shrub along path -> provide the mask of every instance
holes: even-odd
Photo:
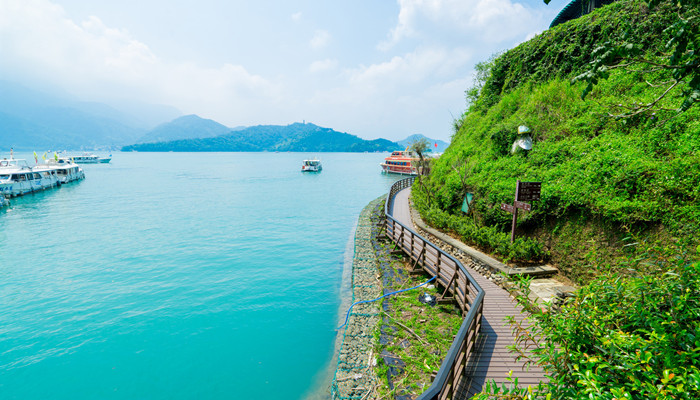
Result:
[[[519,321],[525,320],[521,307],[517,305],[508,292],[497,284],[491,279],[479,273],[477,269],[483,270],[483,264],[472,258],[456,254],[470,274],[485,291],[482,326],[482,330],[476,348],[469,363],[473,367],[468,370],[460,389],[460,398],[467,399],[480,392],[487,382],[495,381],[499,385],[509,383],[508,378],[511,371],[513,379],[517,378],[519,386],[525,387],[529,385],[535,386],[545,379],[544,372],[541,367],[534,365],[526,366],[524,360],[516,360],[516,355],[506,348],[515,344],[515,338],[510,325],[505,318],[510,316]],[[393,217],[406,226],[416,229],[412,221],[409,202],[410,187],[397,193],[391,213]],[[427,238],[431,241],[435,238]]]

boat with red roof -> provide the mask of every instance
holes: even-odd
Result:
[[[419,157],[416,153],[407,149],[403,151],[394,151],[380,165],[382,168],[382,172],[409,175],[418,175],[418,165]]]

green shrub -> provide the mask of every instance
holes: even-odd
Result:
[[[690,263],[686,252],[668,249],[647,249],[644,253],[648,258],[632,260],[627,274],[605,274],[578,290],[574,297],[562,303],[540,307],[528,299],[528,279],[518,282],[518,300],[530,311],[532,324],[525,330],[512,319],[518,333],[518,345],[512,348],[544,367],[550,380],[534,390],[517,389],[505,390],[515,399],[528,398],[575,399],[587,398],[604,399],[700,399],[700,263]],[[481,395],[481,399],[495,397],[497,389],[492,385]],[[529,355],[524,352],[525,347],[535,350]],[[637,273],[637,269],[645,271],[644,275]]]

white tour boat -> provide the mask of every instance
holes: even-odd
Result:
[[[57,176],[59,184],[62,184],[86,178],[83,170],[80,166],[69,159],[65,158],[58,158],[56,159],[50,159],[32,168],[35,170],[54,170]]]
[[[309,160],[304,160],[302,164],[302,172],[320,172],[322,169],[322,165],[320,160],[316,159],[307,159]]]
[[[105,158],[92,154],[85,153],[85,154],[78,156],[73,156],[67,157],[72,161],[79,164],[88,164],[105,163],[109,163],[111,160],[111,154]]]
[[[57,186],[63,183],[84,178],[84,173],[78,165],[71,163],[60,163],[56,160],[55,165],[51,163],[43,163],[31,168],[25,160],[12,158],[0,160],[0,195],[7,197],[13,197]]]

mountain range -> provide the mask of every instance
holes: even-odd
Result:
[[[149,143],[188,139],[199,139],[220,136],[229,134],[233,131],[244,129],[245,127],[230,128],[210,119],[205,119],[195,115],[186,115],[175,119],[169,122],[161,124],[144,135],[137,141],[140,143]]]
[[[102,149],[117,148],[123,145],[137,141],[160,121],[172,119],[181,113],[172,107],[143,104],[134,101],[123,111],[101,103],[79,101],[68,95],[44,92],[5,81],[0,81],[0,145],[3,149],[12,147],[25,150],[46,149]]]
[[[399,145],[386,139],[365,140],[353,135],[328,128],[321,127],[311,123],[294,123],[286,126],[274,125],[260,125],[229,132],[228,134],[214,137],[194,138],[161,142],[136,144],[123,147],[121,151],[173,151],[186,152],[209,151],[223,152],[228,151],[284,151],[347,152],[367,152],[395,150]]]
[[[409,146],[414,142],[421,139],[426,139],[430,143],[430,147],[429,151],[435,153],[442,153],[446,150],[449,145],[449,143],[439,140],[430,138],[421,134],[415,134],[410,136],[403,140],[396,142],[401,147],[405,148]]]
[[[312,151],[317,152],[334,151],[345,152],[390,151],[404,148],[423,135],[415,135],[396,143],[385,139],[365,140],[357,136],[308,123],[294,123],[286,126],[264,125],[231,128],[212,120],[193,115],[182,116],[178,110],[167,106],[128,102],[106,104],[95,102],[84,102],[62,92],[33,89],[7,81],[0,80],[0,151],[5,152],[11,148],[30,151],[51,149],[74,150],[112,150],[119,149],[141,151]],[[438,148],[431,147],[432,151],[442,152],[446,143],[428,138],[429,142],[438,144]]]

